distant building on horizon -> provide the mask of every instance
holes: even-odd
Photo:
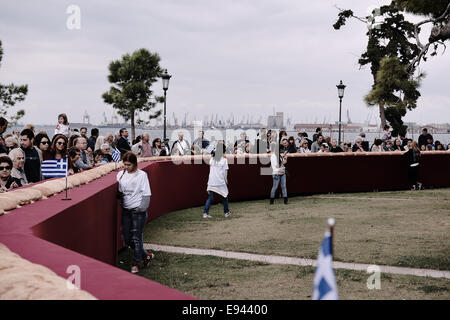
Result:
[[[268,128],[273,128],[280,129],[284,128],[284,113],[282,112],[276,112],[276,115],[272,115],[268,116],[267,125]]]

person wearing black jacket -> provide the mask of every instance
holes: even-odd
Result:
[[[0,157],[0,193],[5,192],[9,190],[14,188],[21,187],[22,185],[19,179],[15,178],[11,176],[11,171],[13,167],[13,164],[11,160],[8,156],[4,156]]]
[[[293,136],[290,136],[288,140],[289,145],[288,146],[288,153],[297,153],[297,149],[295,145],[295,141]]]
[[[337,144],[337,140],[335,139],[332,140],[332,145],[330,149],[330,152],[334,153],[343,152],[343,149],[339,146]]]
[[[90,148],[93,153],[95,151],[95,147],[96,141],[99,135],[99,130],[96,128],[92,128],[91,131],[91,135],[89,139],[87,140],[88,148]]]
[[[433,137],[432,135],[428,133],[427,128],[423,128],[422,133],[419,137],[418,140],[419,151],[422,145],[428,145],[427,139],[431,139],[431,142],[434,142]]]
[[[20,145],[21,143],[21,148],[24,152],[25,156],[25,161],[24,168],[25,174],[29,183],[37,182],[42,180],[41,167],[41,160],[39,154],[37,150],[33,145],[34,137],[34,132],[30,129],[25,129],[21,132]]]
[[[117,149],[120,151],[123,156],[126,152],[131,151],[131,147],[127,139],[128,137],[128,132],[126,128],[122,128],[121,130],[120,128],[120,137],[117,143]]]
[[[318,137],[322,135],[322,129],[319,127],[316,128],[316,132],[317,133],[313,134],[313,138],[312,142],[315,142],[316,141]]]
[[[412,185],[412,190],[418,190],[422,189],[422,183],[418,182],[418,178],[420,158],[420,150],[417,142],[413,141],[411,149],[404,153],[407,158],[408,162],[408,177],[411,187]]]

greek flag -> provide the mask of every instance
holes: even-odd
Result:
[[[113,157],[114,162],[120,162],[121,156],[121,155],[120,151],[116,148],[115,148],[112,154],[112,159]]]
[[[44,178],[62,177],[66,177],[67,175],[67,159],[60,159],[56,160],[46,160],[42,162],[41,167],[42,174]]]
[[[313,300],[338,300],[338,296],[337,287],[334,274],[333,268],[332,249],[332,239],[331,235],[329,231],[326,231],[324,239],[319,250],[319,254],[314,279]]]

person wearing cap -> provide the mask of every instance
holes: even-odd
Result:
[[[330,149],[328,144],[326,143],[322,143],[320,147],[320,151],[319,149],[318,153],[326,153],[330,152],[329,149]]]

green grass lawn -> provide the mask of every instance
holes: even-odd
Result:
[[[436,189],[433,190],[317,195],[290,198],[288,205],[284,205],[281,198],[272,207],[267,200],[260,200],[230,203],[232,218],[224,218],[221,204],[213,205],[210,212],[214,219],[202,219],[203,207],[191,208],[174,212],[151,221],[145,229],[144,241],[148,243],[196,248],[236,251],[269,255],[289,256],[316,259],[329,216],[337,219],[334,234],[334,261],[349,262],[446,270],[450,270],[450,189]],[[277,265],[207,256],[196,256],[158,252],[156,258],[147,269],[142,270],[138,274],[201,299],[311,299],[314,268],[308,267]],[[368,290],[366,284],[369,275],[364,272],[337,269],[335,272],[341,299],[450,299],[450,280],[388,274],[381,274],[381,290]],[[128,261],[131,257],[129,252],[120,256]],[[129,270],[129,261],[119,267]]]
[[[208,249],[215,249],[273,255],[281,255],[315,259],[326,227],[327,218],[334,217],[336,221],[334,236],[334,259],[338,261],[446,270],[450,270],[450,189],[435,190],[345,194],[322,195],[291,198],[288,205],[284,205],[280,199],[273,206],[269,205],[267,200],[230,203],[232,218],[224,218],[221,204],[214,205],[210,211],[214,219],[202,219],[203,206],[177,211],[158,218],[148,224],[145,230],[144,241],[149,243]],[[388,200],[383,198],[397,198],[403,200]]]
[[[207,256],[200,256],[155,252],[156,256],[146,269],[140,269],[139,275],[178,290],[199,299],[208,300],[212,299],[221,300],[239,299],[252,300],[290,300],[311,299],[313,285],[314,267],[302,267],[287,265],[273,265],[264,263]],[[380,289],[367,289],[367,281],[370,275],[363,272],[344,270],[335,270],[339,299],[404,299],[408,300],[417,299],[449,299],[450,280],[387,274],[381,274]],[[121,259],[127,259],[127,262],[119,267],[129,271],[132,256],[131,250],[121,255]]]

